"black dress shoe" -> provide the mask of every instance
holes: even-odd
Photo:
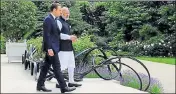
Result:
[[[37,91],[42,91],[46,92],[50,92],[53,91],[48,89],[44,86],[40,86],[42,87],[37,87]]]
[[[68,83],[68,86],[71,87],[77,87],[82,86],[82,84],[72,83]]]
[[[83,79],[79,78],[74,78],[74,81],[77,82],[83,81]]]
[[[56,84],[56,88],[60,88],[60,85],[58,84]]]
[[[62,92],[60,93],[70,92],[76,89],[75,87],[66,87],[60,91]]]
[[[70,83],[68,83],[68,87],[77,87],[82,86],[82,84]],[[60,85],[58,84],[56,84],[56,88],[60,88]]]

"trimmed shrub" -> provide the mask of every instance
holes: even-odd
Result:
[[[95,46],[95,43],[93,42],[91,42],[91,36],[87,35],[80,37],[77,41],[73,43],[74,50],[76,54],[84,50]]]
[[[1,54],[5,54],[6,52],[6,45],[5,47],[6,43],[5,45],[6,40],[5,42],[5,36],[4,38],[1,34],[0,39],[2,40],[0,41],[1,49],[0,48]]]
[[[37,52],[34,54],[34,57],[37,59],[45,57],[44,56],[44,54],[42,50],[42,44],[43,38],[41,37],[36,37],[38,38],[28,40],[27,43],[27,47],[29,51],[29,48],[30,44],[31,44],[36,47]]]

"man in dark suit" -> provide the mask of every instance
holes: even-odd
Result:
[[[43,36],[43,51],[46,53],[44,65],[42,66],[39,78],[37,84],[37,90],[39,91],[41,90],[47,92],[52,92],[50,91],[52,90],[46,89],[44,84],[46,77],[48,71],[52,64],[53,70],[54,68],[54,73],[58,82],[59,83],[61,88],[60,87],[61,93],[69,92],[75,90],[75,88],[73,88],[67,87],[66,82],[64,80],[62,73],[61,74],[60,62],[58,57],[58,53],[60,49],[60,31],[57,27],[55,18],[61,15],[61,5],[57,3],[53,3],[50,8],[51,13],[45,18],[43,25],[43,31],[44,29]]]

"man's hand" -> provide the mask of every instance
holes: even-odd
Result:
[[[77,38],[75,35],[71,35],[70,37],[72,41],[72,42],[76,42]]]
[[[48,49],[48,55],[50,56],[54,56],[54,53],[52,49]]]

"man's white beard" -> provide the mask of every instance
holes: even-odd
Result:
[[[65,20],[69,20],[69,17],[68,17],[66,18],[65,19]]]
[[[62,15],[62,18],[66,19],[64,20],[69,20],[69,17],[66,18],[66,17]]]

